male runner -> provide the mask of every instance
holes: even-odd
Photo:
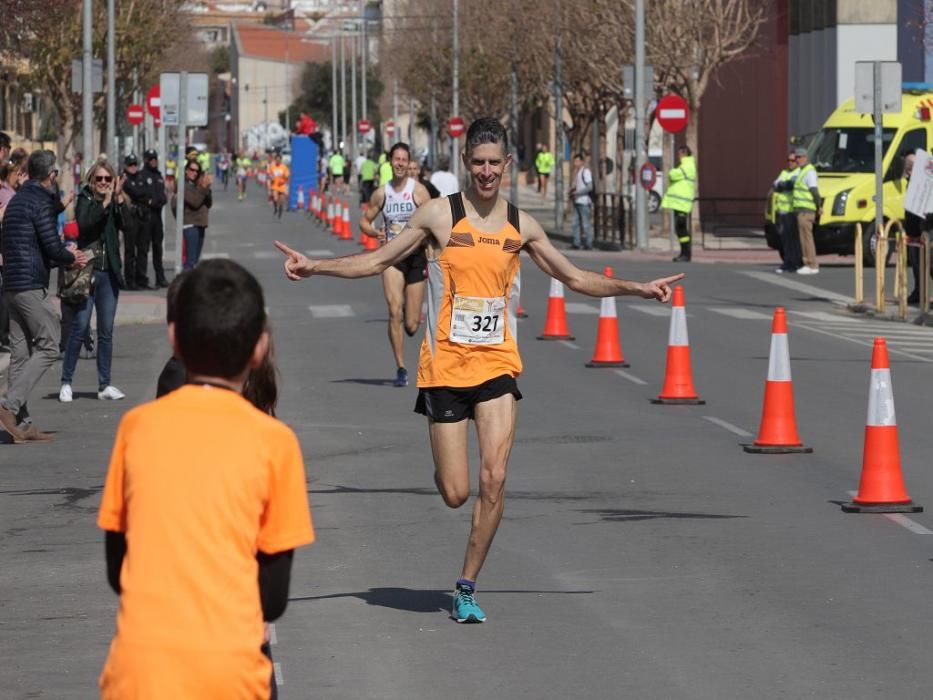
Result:
[[[417,332],[421,317],[427,264],[423,249],[417,249],[384,270],[382,274],[385,294],[389,314],[388,334],[397,369],[394,387],[404,387],[408,385],[408,375],[404,360],[402,329],[411,337]],[[410,152],[407,144],[399,142],[392,146],[389,154],[394,176],[390,181],[376,189],[369,201],[369,205],[361,218],[360,227],[363,233],[387,243],[396,237],[404,228],[417,208],[430,199],[429,193],[417,180],[408,176]],[[372,223],[381,212],[385,228],[378,230]]]
[[[519,301],[519,251],[524,248],[543,271],[579,293],[597,297],[631,295],[668,302],[672,283],[684,277],[680,274],[642,284],[578,269],[553,246],[539,224],[498,195],[502,175],[511,165],[505,129],[495,118],[474,120],[467,133],[463,162],[469,172],[471,185],[467,191],[429,202],[415,212],[404,231],[378,250],[326,260],[311,260],[281,243],[274,244],[286,255],[285,276],[294,281],[317,274],[351,278],[373,276],[426,245],[429,270],[428,322],[419,365],[417,412],[427,415],[438,490],[448,507],[458,508],[469,499],[468,418],[475,420],[480,454],[479,495],[473,506],[472,524],[461,574],[455,588],[452,616],[457,622],[484,622],[486,617],[474,598],[475,583],[503,514],[507,464],[514,437],[517,400],[521,398],[515,379],[523,369],[517,348],[515,312]]]
[[[269,167],[268,174],[268,178],[269,188],[272,198],[274,216],[281,219],[283,211],[285,207],[289,177],[290,173],[289,168],[282,161],[282,153],[276,152],[274,156],[274,163]]]
[[[238,191],[238,201],[243,201],[246,197],[246,188],[250,170],[252,166],[252,161],[244,151],[240,156],[235,158],[237,187]]]

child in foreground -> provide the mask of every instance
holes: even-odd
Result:
[[[271,698],[271,664],[261,651],[264,622],[279,618],[287,603],[293,549],[314,540],[301,449],[291,429],[251,405],[240,393],[250,370],[260,367],[269,350],[262,289],[244,268],[228,260],[209,260],[190,272],[178,290],[175,320],[168,327],[175,354],[185,365],[189,383],[159,400],[129,411],[119,425],[97,523],[105,532],[108,583],[120,596],[117,629],[100,681],[102,698]]]

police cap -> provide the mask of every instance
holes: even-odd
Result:
[[[158,153],[153,149],[147,149],[144,153],[144,161],[148,161],[154,159],[158,159]]]
[[[136,154],[130,154],[124,157],[124,166],[131,166],[138,165],[138,160]]]

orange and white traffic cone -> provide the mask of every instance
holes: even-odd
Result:
[[[325,195],[326,203],[326,209],[324,223],[328,228],[332,225],[334,204],[333,203],[333,198],[329,195]]]
[[[369,236],[361,231],[361,235],[364,249],[367,250],[377,250],[380,246],[379,240],[373,236]]]
[[[342,230],[342,210],[343,206],[341,200],[335,197],[333,219],[331,229],[332,235],[339,236]]]
[[[891,513],[922,512],[923,508],[912,501],[906,490],[902,476],[893,393],[887,346],[884,337],[877,337],[874,342],[872,358],[868,408],[864,439],[862,470],[858,493],[851,502],[841,505],[843,512],[874,513]]]
[[[519,302],[516,313],[516,318],[523,319],[528,317],[527,312],[523,308],[520,302]]]
[[[341,229],[338,238],[341,240],[352,240],[351,221],[349,203],[345,201],[343,204],[341,220]]]
[[[593,358],[585,366],[590,368],[599,367],[629,367],[622,354],[620,345],[616,304],[615,296],[609,296],[602,299],[598,323],[596,343]],[[604,275],[610,279],[613,275],[613,270],[607,266],[604,270]]]
[[[774,311],[769,359],[768,375],[765,386],[762,415],[758,436],[752,445],[743,445],[745,452],[774,454],[791,453],[812,453],[813,449],[803,445],[798,435],[795,414],[788,344],[786,312],[781,306]]]
[[[304,190],[303,186],[299,186],[297,193],[297,208],[302,211],[305,207],[305,199]]]
[[[661,392],[652,402],[660,404],[688,404],[699,405],[706,403],[700,399],[694,387],[690,360],[684,291],[682,286],[676,286],[673,291],[673,296],[665,379]]]
[[[570,336],[567,324],[563,285],[558,279],[551,279],[545,327],[542,334],[537,337],[538,340],[575,340],[574,336]]]

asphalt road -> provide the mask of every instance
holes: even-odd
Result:
[[[889,337],[905,481],[914,501],[933,508],[933,453],[926,396],[933,377],[933,330],[848,316],[838,302],[851,293],[851,268],[824,266],[819,277],[778,277],[769,265],[638,262],[632,254],[575,253],[576,263],[597,270],[611,264],[618,276],[645,280],[684,269],[694,378],[706,406],[651,405],[663,379],[670,310],[651,301],[619,299],[622,348],[630,369],[585,369],[594,345],[599,302],[567,293],[572,344],[535,341],[544,324],[549,279],[525,258],[522,304],[531,316],[518,325],[524,364],[518,434],[510,465],[505,517],[479,583],[478,598],[490,617],[486,625],[458,626],[447,615],[469,525],[469,510],[450,511],[435,492],[424,418],[411,413],[417,390],[391,387],[394,368],[385,334],[385,308],[379,279],[286,281],[270,241],[278,237],[304,250],[342,254],[359,248],[325,233],[297,213],[276,224],[254,191],[245,204],[218,193],[205,252],[238,259],[255,272],[265,287],[282,377],[281,417],[296,430],[303,444],[318,542],[297,554],[288,610],[275,626],[274,653],[282,698],[632,698],[645,699],[930,698],[933,679],[930,654],[933,513],[897,518],[842,513],[838,504],[859,486],[872,337]],[[120,403],[97,402],[93,362],[79,362],[73,405],[57,403],[58,367],[47,374],[29,405],[41,428],[57,432],[52,445],[0,446],[0,696],[7,698],[92,698],[113,628],[117,600],[106,586],[101,533],[93,525],[113,435],[122,412],[151,397],[168,349],[161,323],[119,326],[112,375],[129,399]],[[739,447],[757,432],[768,356],[771,313],[777,304],[787,307],[798,426],[811,455],[749,455]],[[409,369],[416,365],[417,342],[407,341]]]

